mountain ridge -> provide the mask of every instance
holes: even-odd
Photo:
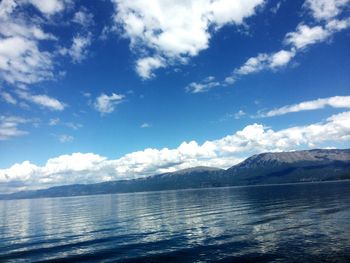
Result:
[[[46,189],[27,191],[23,191],[10,194],[0,195],[0,199],[15,199],[86,195],[134,192],[168,190],[211,187],[237,186],[263,184],[274,184],[306,182],[337,180],[350,179],[350,149],[315,149],[289,152],[270,152],[254,155],[246,159],[242,162],[227,169],[222,169],[213,167],[199,166],[168,173],[158,174],[142,178],[127,180],[111,181],[93,184],[80,184],[57,186]]]

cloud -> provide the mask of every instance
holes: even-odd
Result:
[[[28,134],[28,132],[20,129],[19,128],[18,126],[25,124],[29,122],[29,121],[30,120],[19,117],[13,116],[5,116],[1,115],[0,118],[0,141],[4,140],[8,140],[14,137],[22,136]]]
[[[211,76],[210,76],[206,78],[201,82],[199,83],[194,82],[190,83],[186,88],[185,86],[185,90],[190,93],[201,93],[206,92],[212,89],[221,85],[221,83],[215,80],[215,77]]]
[[[335,97],[321,98],[315,100],[307,101],[306,101],[296,104],[284,106],[283,107],[272,110],[265,113],[260,113],[259,117],[270,117],[282,115],[294,112],[313,110],[321,109],[327,107],[327,106],[335,108],[350,108],[350,96],[333,96]]]
[[[295,52],[294,51],[280,50],[280,51],[270,54],[262,53],[264,54],[259,54],[258,56],[250,58],[239,68],[234,71],[234,73],[235,77],[239,75],[245,75],[254,73],[267,69],[276,69],[280,67],[286,66],[294,56]]]
[[[50,118],[48,125],[51,126],[56,126],[60,123],[60,119],[58,118],[52,118],[51,120]]]
[[[11,94],[4,91],[1,91],[1,94],[0,94],[3,100],[8,103],[14,105],[18,104],[17,103],[17,101]]]
[[[97,97],[95,102],[94,104],[94,108],[102,114],[111,113],[115,110],[116,105],[117,105],[124,101],[125,96],[120,94],[113,93],[109,96],[103,93],[98,97]]]
[[[58,100],[54,98],[42,94],[38,95],[33,95],[26,91],[18,91],[16,92],[19,96],[19,97],[27,101],[38,105],[42,107],[47,108],[54,111],[62,111],[65,109],[66,105]]]
[[[144,123],[139,127],[142,128],[148,128],[152,127],[152,125],[148,123]]]
[[[286,66],[292,59],[296,55],[294,47],[292,50],[281,50],[277,52],[269,54],[265,53],[262,53],[255,57],[250,58],[240,67],[234,70],[232,74],[228,76],[222,81],[215,80],[215,77],[212,76],[203,80],[200,82],[193,82],[186,86],[185,89],[187,92],[194,93],[199,93],[206,92],[210,91],[213,87],[225,86],[234,84],[239,77],[245,75],[256,73],[266,69],[273,70],[277,70],[281,68]]]
[[[87,49],[91,44],[92,39],[90,33],[84,32],[80,32],[72,39],[72,43],[70,47],[61,47],[60,43],[61,39],[55,35],[57,31],[56,28],[63,23],[58,23],[58,19],[62,20],[65,15],[70,14],[67,10],[73,10],[70,7],[74,6],[74,2],[70,0],[25,0],[21,1],[13,0],[4,0],[0,2],[0,79],[15,87],[28,87],[29,85],[48,80],[54,80],[60,77],[62,72],[57,69],[61,64],[55,61],[60,56],[68,56],[72,58],[73,63],[78,63],[87,57],[88,52]],[[71,20],[76,23],[85,23],[84,27],[92,21],[92,15],[83,8],[77,12]],[[54,29],[50,32],[46,31],[51,28]]]
[[[255,14],[256,8],[264,2],[263,0],[239,0],[235,1],[225,0],[202,0],[180,1],[173,2],[156,0],[151,2],[146,0],[131,1],[123,0],[112,0],[115,4],[115,18],[116,28],[122,28],[124,37],[130,39],[130,47],[139,57],[136,63],[136,71],[141,77],[146,79],[152,77],[154,70],[175,63],[184,63],[201,51],[209,48],[209,41],[213,33],[225,25],[234,24],[239,25],[243,23],[244,19]]]
[[[70,135],[62,134],[63,135],[59,135],[58,138],[61,143],[63,143],[72,142],[74,139],[74,137]]]
[[[148,57],[140,59],[137,61],[136,70],[139,75],[140,76],[144,79],[149,79],[152,77],[154,77],[154,74],[152,72],[156,69],[165,67],[164,59],[160,58],[162,57],[156,56],[158,57]]]
[[[74,130],[78,130],[82,128],[83,126],[82,124],[78,123],[70,122],[66,122],[65,125],[66,126]]]
[[[48,15],[52,15],[63,10],[64,8],[64,2],[66,1],[56,0],[44,0],[46,1],[38,0],[27,0],[28,2],[32,4],[44,14]]]
[[[233,115],[235,119],[239,119],[246,115],[246,113],[242,110],[240,110]]]
[[[314,18],[318,20],[329,20],[338,15],[341,13],[343,7],[345,7],[350,1],[348,0],[306,0],[304,4],[304,7],[308,9],[311,13]]]
[[[30,84],[54,78],[53,72],[54,68],[53,61],[53,54],[46,50],[43,50],[40,44],[43,41],[57,41],[56,37],[51,34],[44,31],[41,27],[45,20],[40,19],[36,19],[22,11],[25,4],[33,4],[43,15],[50,15],[62,11],[65,6],[64,2],[51,0],[45,1],[23,1],[5,0],[0,2],[0,78],[13,85],[24,84]]]
[[[52,69],[53,69],[51,57],[50,53],[39,50],[37,43],[35,41],[16,36],[12,37],[0,38],[0,77],[10,84],[22,83],[25,84],[30,84],[53,78]]]
[[[83,126],[82,124],[73,122],[64,122],[59,118],[51,118],[48,123],[49,126],[55,126],[60,125],[60,124],[69,128],[73,130],[78,130],[82,128]]]
[[[160,173],[201,165],[206,165],[216,167],[227,168],[241,161],[243,156],[248,157],[249,155],[268,151],[283,151],[319,147],[323,143],[328,143],[330,147],[335,142],[343,142],[350,141],[350,111],[333,115],[324,121],[304,126],[296,126],[276,131],[261,124],[254,123],[245,127],[241,130],[217,140],[207,141],[201,144],[195,141],[181,143],[177,148],[171,149],[167,148],[157,149],[149,148],[127,154],[118,159],[110,160],[105,157],[92,153],[74,153],[70,155],[64,155],[50,159],[42,166],[38,166],[27,161],[17,164],[5,169],[0,169],[0,182],[5,184],[15,181],[26,183],[28,189],[56,185],[79,183],[89,183],[114,180],[138,178]]]
[[[200,82],[193,82],[186,86],[185,89],[187,92],[194,93],[199,93],[211,91],[210,90],[215,87],[226,86],[234,84],[239,77],[245,75],[256,73],[265,70],[274,70],[274,71],[286,66],[292,59],[295,55],[295,49],[289,50],[281,50],[277,52],[269,54],[263,53],[259,54],[258,56],[249,58],[242,66],[234,70],[232,74],[228,76],[222,81],[215,80],[215,77],[211,76],[212,80],[208,81],[208,77]]]
[[[350,27],[350,18],[346,17],[341,19],[337,19],[336,16],[342,13],[342,9],[350,0],[307,0],[304,5],[305,8],[312,13],[313,17],[319,24],[312,26],[307,25],[303,22],[300,23],[294,31],[286,33],[283,43],[286,47],[278,51],[269,53],[261,53],[256,56],[248,58],[243,64],[243,65],[233,70],[233,72],[222,81],[218,81],[218,86],[224,86],[231,85],[243,76],[266,70],[270,70],[275,71],[287,66],[297,54],[312,45],[323,42],[329,39],[336,33]],[[199,82],[193,82],[187,86],[186,89],[192,88],[201,92],[211,90]]]
[[[81,8],[80,10],[75,13],[73,18],[72,21],[73,22],[78,24],[84,27],[88,27],[94,24],[94,18],[93,14],[89,12],[86,8]]]
[[[88,55],[88,51],[87,49],[91,44],[92,39],[90,34],[89,34],[85,36],[78,35],[72,38],[72,45],[68,48],[63,47],[58,52],[62,55],[66,55],[70,56],[74,64],[75,63],[79,63],[83,61],[87,56]]]
[[[298,26],[296,31],[294,32],[287,33],[285,41],[286,44],[290,44],[294,46],[299,49],[304,48],[309,45],[315,44],[315,43],[324,41],[326,39],[330,36],[331,32],[326,30],[322,26],[318,26],[310,27],[306,25],[302,24]]]
[[[316,43],[323,42],[331,37],[335,33],[350,27],[350,18],[346,18],[342,20],[334,19],[327,20],[326,25],[318,25],[311,27],[302,23],[298,25],[295,31],[287,33],[284,40],[284,44],[290,46],[290,50],[283,50],[270,54],[265,54],[267,53],[260,54],[256,57],[249,58],[244,65],[234,71],[234,74],[243,75],[249,74],[268,69],[272,70],[287,65],[296,54],[298,51]],[[332,18],[340,12],[340,7],[342,7],[347,0],[325,0],[317,1],[311,0],[306,2],[306,6],[314,8],[317,5],[328,10],[326,6],[337,6],[337,11],[332,16],[327,14],[327,18]]]

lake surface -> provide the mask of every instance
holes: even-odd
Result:
[[[350,182],[338,182],[291,185],[204,189],[77,197],[0,201],[0,262],[211,262],[350,262]]]

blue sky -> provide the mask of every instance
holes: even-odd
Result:
[[[302,1],[254,0],[219,0],[157,1],[133,1],[9,0],[2,0],[0,7],[0,191],[5,192],[79,182],[86,183],[140,177],[200,165],[207,165],[228,168],[254,153],[330,147],[345,148],[350,146],[350,47],[350,0],[306,0]]]

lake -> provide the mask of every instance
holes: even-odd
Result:
[[[316,183],[305,184],[203,189],[106,195],[75,197],[0,201],[0,262],[232,262],[350,262],[350,182]]]

